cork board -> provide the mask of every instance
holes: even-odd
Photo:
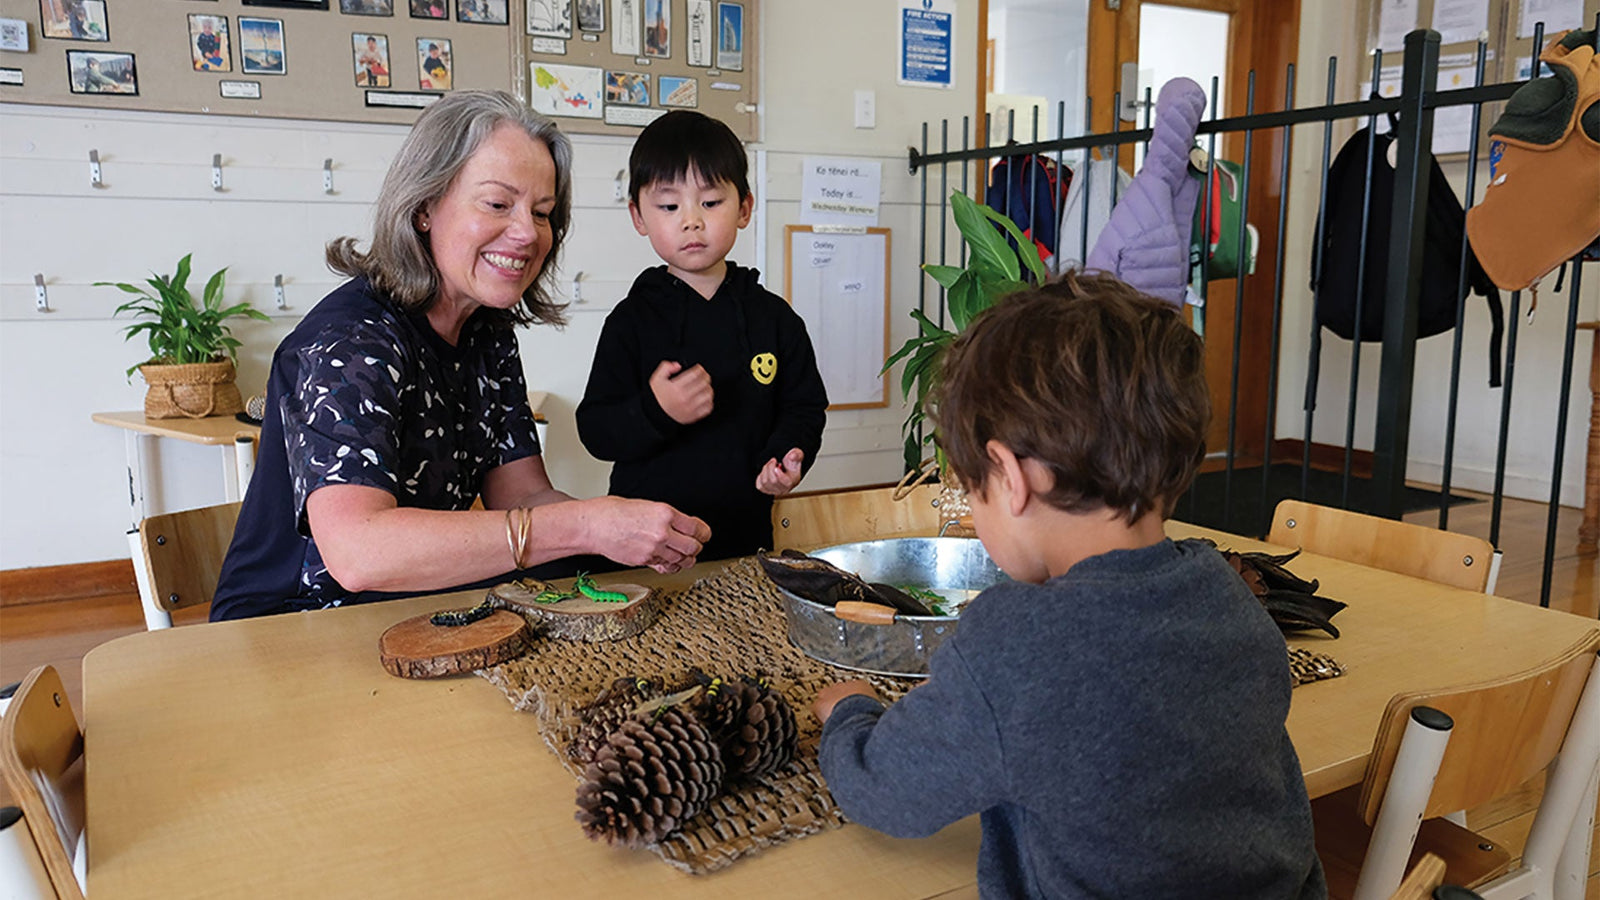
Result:
[[[0,0],[0,17],[27,22],[27,51],[0,49],[0,102],[228,115],[410,124],[423,106],[449,89],[511,89],[510,58],[521,31],[520,0],[73,0]],[[375,36],[366,73],[358,77],[358,64],[368,46],[354,35]],[[105,80],[92,86],[87,73],[91,58]],[[440,62],[424,63],[429,45],[439,47]],[[483,17],[482,8],[505,25],[462,20]],[[207,18],[216,41],[200,37]]]
[[[633,135],[658,116],[673,108],[692,108],[724,122],[744,141],[756,140],[758,0],[518,0],[525,4],[525,31],[515,64],[516,91],[536,110],[557,117],[564,132]]]

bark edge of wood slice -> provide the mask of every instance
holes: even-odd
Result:
[[[599,585],[602,589],[626,593],[630,599],[625,603],[598,602],[581,596],[549,604],[533,603],[535,592],[515,581],[495,586],[490,591],[491,603],[503,609],[520,613],[537,633],[565,640],[593,642],[616,640],[637,635],[653,624],[664,606],[664,594],[646,586],[626,583],[608,583]]]
[[[385,670],[397,677],[423,679],[460,674],[496,665],[528,651],[533,634],[523,617],[504,610],[495,610],[485,618],[460,626],[437,626],[430,621],[432,613],[416,616],[399,622],[385,630],[379,641],[380,659]]]

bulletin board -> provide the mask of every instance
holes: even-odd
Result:
[[[634,135],[655,118],[674,108],[695,109],[727,124],[744,141],[756,140],[758,0],[522,0],[526,5],[526,30],[515,64],[516,89],[534,109],[558,118],[564,131]]]
[[[889,354],[890,229],[876,227],[841,231],[789,224],[785,228],[785,296],[805,322],[830,401],[829,409],[881,408],[889,405],[888,383],[881,370]]]
[[[512,88],[510,60],[522,33],[520,0],[83,0],[0,0],[0,18],[25,21],[27,50],[0,49],[0,102],[343,121],[411,123],[421,109],[448,90]],[[89,60],[99,74],[91,82]]]

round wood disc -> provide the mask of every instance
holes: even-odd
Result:
[[[491,602],[522,614],[540,633],[563,639],[595,642],[620,639],[638,634],[655,621],[664,603],[663,595],[650,588],[638,584],[616,583],[599,584],[600,589],[627,594],[630,599],[625,603],[600,602],[581,596],[552,603],[535,603],[536,592],[522,582],[510,582],[491,588]]]
[[[380,658],[385,669],[393,675],[409,678],[431,678],[463,673],[499,664],[524,652],[529,648],[532,635],[528,622],[521,616],[505,610],[494,610],[488,617],[460,626],[435,625],[430,620],[431,614],[420,615],[397,623],[386,630],[379,640]]]

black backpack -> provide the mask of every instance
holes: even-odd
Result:
[[[1364,284],[1359,339],[1355,328],[1363,194],[1368,185],[1367,128],[1357,131],[1340,150],[1329,169],[1323,238],[1313,249],[1311,288],[1315,291],[1315,320],[1344,339],[1379,342],[1383,339],[1384,302],[1395,178],[1386,153],[1394,139],[1392,133],[1374,135],[1371,148],[1377,159],[1371,168]],[[1466,214],[1436,159],[1429,153],[1430,181],[1425,226],[1417,338],[1425,338],[1454,328],[1457,307],[1466,287],[1486,298],[1491,319],[1490,387],[1500,387],[1503,311],[1498,290],[1485,273],[1471,249],[1467,247],[1466,285],[1458,292]]]

